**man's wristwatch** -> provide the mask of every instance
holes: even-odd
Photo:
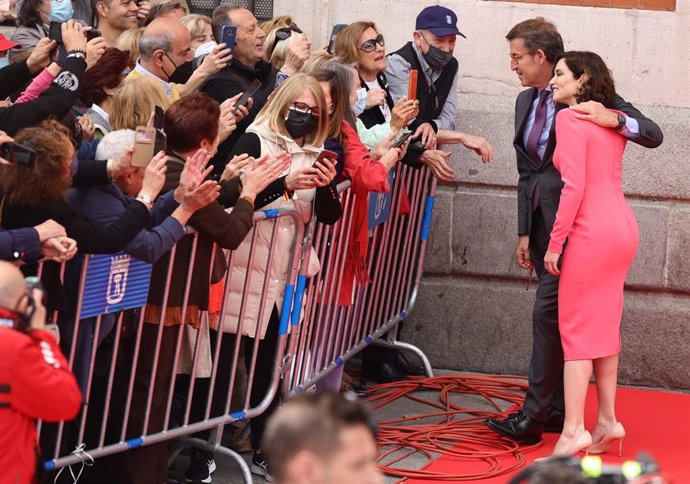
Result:
[[[151,199],[149,196],[144,194],[145,195],[140,195],[136,197],[136,201],[137,200],[141,202],[145,205],[146,205],[148,209],[152,209],[151,208],[153,204]]]
[[[614,128],[617,132],[618,131],[622,130],[626,125],[626,119],[625,115],[621,114],[617,114],[617,119],[618,123],[616,127]]]

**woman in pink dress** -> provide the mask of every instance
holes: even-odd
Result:
[[[618,355],[621,349],[620,326],[623,307],[624,283],[638,246],[638,226],[622,189],[622,158],[627,139],[614,130],[596,125],[573,109],[561,109],[556,116],[556,133],[557,141],[554,162],[564,181],[559,207],[545,258],[545,267],[552,275],[559,275],[559,326],[564,353],[565,425],[554,450],[554,455],[572,455],[587,448],[590,453],[604,453],[612,442],[619,441],[619,455],[625,431],[615,415],[615,397],[617,381]],[[608,107],[612,104],[615,94],[613,79],[603,60],[596,54],[589,52],[567,52],[558,62],[551,83],[554,102],[571,106],[587,101],[596,101]],[[584,427],[585,398],[592,371],[595,377],[599,404],[597,423],[591,434]],[[559,269],[558,263],[567,239],[567,248]]]

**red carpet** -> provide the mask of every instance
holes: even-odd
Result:
[[[690,395],[647,390],[619,388],[617,396],[617,412],[619,420],[624,424],[627,435],[623,444],[623,455],[620,459],[616,454],[609,453],[602,456],[604,463],[620,463],[626,460],[633,460],[639,452],[646,451],[656,460],[664,473],[674,478],[675,484],[690,484]],[[486,462],[443,456],[426,466],[426,470],[446,474],[488,471]],[[544,444],[534,451],[524,454],[528,465],[537,458],[550,454],[558,437],[556,434],[545,434]],[[590,386],[587,403],[586,425],[591,431],[596,420],[596,396],[594,387]],[[484,484],[506,484],[517,471],[500,477],[475,481]],[[447,483],[447,480],[423,480],[411,479],[404,482],[413,484]]]

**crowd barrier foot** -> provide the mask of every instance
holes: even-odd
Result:
[[[228,457],[235,461],[240,468],[242,475],[245,484],[253,484],[253,479],[248,465],[241,455],[230,449],[219,445],[215,447],[209,445],[208,441],[196,438],[187,438],[176,443],[169,453],[168,467],[171,467],[172,463],[183,449],[189,447],[195,447],[199,449],[215,453],[215,459],[220,454]]]
[[[373,345],[409,351],[415,354],[421,361],[425,369],[426,374],[429,378],[434,377],[432,368],[428,358],[422,350],[416,346],[408,343],[397,341],[390,341],[382,339],[377,339],[372,342]]]

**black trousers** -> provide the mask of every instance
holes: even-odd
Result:
[[[559,410],[564,411],[563,372],[564,359],[558,323],[558,289],[559,279],[544,270],[544,258],[551,235],[546,228],[540,207],[533,214],[530,236],[530,254],[535,268],[535,272],[540,281],[537,291],[533,312],[533,347],[528,377],[529,385],[522,411],[537,421],[545,422],[549,404]]]
[[[275,354],[278,346],[279,330],[279,318],[277,308],[274,306],[269,320],[265,338],[259,342],[257,351],[256,366],[251,387],[250,406],[255,407],[263,400],[272,382]],[[234,360],[235,335],[229,334],[224,334],[221,342],[219,360],[211,407],[211,417],[219,416],[224,413],[229,393],[232,364]],[[280,390],[274,397],[266,411],[260,415],[250,419],[251,441],[254,449],[259,449],[267,421],[278,407],[280,400]],[[191,421],[199,421],[203,419],[207,403],[210,379],[196,379],[191,412]],[[249,372],[251,368],[255,339],[243,335],[245,365]],[[211,350],[215,351],[217,339],[220,333],[210,330]],[[194,435],[199,438],[205,439],[209,437],[210,431],[204,431]],[[240,402],[232,402],[231,409],[244,408],[244,401]]]

